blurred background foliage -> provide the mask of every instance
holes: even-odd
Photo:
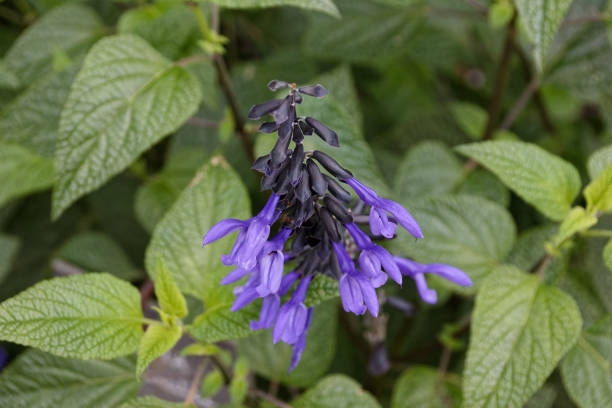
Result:
[[[424,262],[442,261],[466,270],[477,284],[502,261],[529,270],[544,253],[544,245],[557,231],[553,224],[509,190],[493,174],[453,151],[455,145],[483,139],[531,141],[572,163],[587,181],[587,158],[594,151],[612,142],[612,54],[606,0],[574,0],[541,65],[509,0],[334,0],[338,13],[295,7],[275,7],[259,9],[221,8],[219,29],[228,40],[223,57],[230,73],[232,89],[243,117],[251,105],[271,98],[265,83],[274,78],[304,84],[321,82],[333,95],[321,115],[349,147],[338,159],[348,168],[366,174],[370,181],[409,207],[430,239],[417,246],[402,236],[390,244],[394,251]],[[175,132],[144,153],[124,171],[71,206],[55,221],[51,222],[51,164],[62,108],[86,53],[99,38],[116,33],[136,33],[171,61],[179,61],[201,53],[199,23],[186,2],[175,0],[0,0],[0,111],[0,141],[18,144],[24,151],[0,151],[0,301],[46,278],[73,272],[106,270],[145,288],[145,251],[155,228],[205,161],[221,153],[238,173],[249,192],[254,210],[263,204],[258,177],[250,170],[249,155],[234,131],[235,121],[212,63],[204,61],[187,67],[200,81],[203,97],[198,112]],[[337,304],[330,300],[318,307],[301,365],[287,377],[289,348],[272,347],[269,333],[258,334],[228,347],[251,364],[253,382],[291,396],[332,372],[349,375],[387,407],[459,407],[460,385],[469,330],[463,318],[473,308],[473,291],[459,294],[434,281],[441,298],[435,307],[420,303],[413,287],[388,287],[384,317],[378,321],[336,314]],[[576,246],[554,259],[545,279],[564,288],[577,300],[586,326],[612,311],[612,276],[601,255],[604,241],[579,239]],[[531,407],[573,407],[556,371],[527,405]],[[171,399],[178,397],[171,391],[160,392],[168,365],[153,368],[145,386]],[[265,150],[271,140],[256,133],[256,124],[247,124],[245,129],[257,152]],[[222,400],[212,376],[196,403],[206,407],[207,395]],[[356,387],[342,377],[330,377],[316,387]],[[296,399],[294,406],[316,406],[316,388]],[[26,155],[32,174],[10,165],[16,155]],[[2,345],[12,361],[23,349],[8,343]],[[46,356],[21,355],[32,365]],[[192,297],[189,310],[202,310],[201,302]],[[215,6],[204,3],[201,8],[208,17]],[[368,399],[345,406],[369,406]]]

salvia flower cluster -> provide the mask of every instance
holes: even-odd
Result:
[[[237,311],[259,298],[263,298],[259,320],[251,322],[251,330],[273,328],[273,342],[282,341],[294,347],[290,370],[296,366],[305,347],[306,334],[311,323],[312,309],[304,304],[309,285],[316,274],[323,274],[338,280],[341,300],[344,310],[360,315],[368,310],[374,316],[378,315],[380,306],[376,291],[389,278],[401,285],[405,275],[413,280],[422,299],[430,304],[437,301],[435,290],[428,288],[424,276],[428,273],[436,274],[463,286],[472,285],[469,277],[459,269],[443,264],[422,264],[393,255],[372,241],[394,238],[398,225],[417,238],[423,238],[419,225],[405,208],[393,201],[381,197],[330,156],[320,151],[304,151],[303,140],[315,134],[331,146],[339,146],[337,134],[315,118],[298,116],[296,109],[305,96],[320,98],[328,93],[322,85],[298,87],[294,84],[275,80],[267,85],[273,91],[288,89],[288,95],[282,99],[274,99],[252,107],[248,116],[254,120],[270,114],[274,121],[263,123],[259,130],[265,133],[278,133],[277,141],[270,153],[256,160],[252,168],[263,174],[261,185],[262,190],[272,190],[265,207],[255,216],[247,220],[226,219],[213,226],[204,237],[203,246],[235,231],[239,231],[231,253],[222,257],[223,264],[235,267],[220,283],[225,285],[234,283],[246,277],[244,284],[235,288],[236,298],[231,310]],[[297,266],[285,274],[285,264],[293,260]],[[349,186],[356,194],[356,200],[343,185]]]

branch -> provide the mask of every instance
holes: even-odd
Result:
[[[206,358],[202,358],[202,360],[198,366],[194,375],[188,391],[188,395],[186,397],[184,401],[184,405],[189,405],[194,403],[194,399],[198,389],[198,386],[201,380],[205,370],[206,366]]]
[[[516,29],[516,12],[507,28],[506,33],[503,51],[499,63],[495,82],[493,95],[488,114],[487,124],[483,135],[482,140],[486,140],[491,138],[496,128],[497,120],[500,113],[504,90],[508,75],[511,57],[511,53],[513,46]]]
[[[509,129],[516,119],[525,107],[531,98],[537,90],[539,86],[539,82],[536,77],[533,77],[521,94],[518,100],[504,119],[500,125],[500,129]]]
[[[256,397],[262,399],[279,408],[293,408],[292,406],[261,390],[257,389],[252,389],[248,392],[251,396]]]
[[[578,25],[583,24],[594,22],[605,22],[610,20],[610,16],[601,12],[600,14],[596,14],[569,19],[565,19],[562,23],[562,26]]]

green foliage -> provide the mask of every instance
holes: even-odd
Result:
[[[612,355],[612,315],[607,315],[583,331],[576,345],[571,349],[563,360],[561,366],[561,372],[564,384],[573,401],[581,408],[593,408],[606,407],[612,404],[612,371],[611,367]]]
[[[278,6],[294,6],[306,9],[320,11],[331,15],[335,17],[340,17],[340,15],[337,8],[332,0],[211,0],[215,3],[223,7],[232,8],[264,8]]]
[[[534,52],[537,67],[541,70],[544,64],[544,60],[555,35],[560,26],[564,16],[572,1],[573,0],[516,0],[515,3],[522,22],[522,26],[535,47]]]
[[[496,174],[504,184],[552,220],[559,221],[565,218],[569,211],[570,207],[580,188],[580,179],[577,171],[572,165],[533,144],[515,141],[490,141],[480,143],[458,146],[457,151],[475,160]]]
[[[426,366],[415,366],[405,371],[404,371],[397,381],[394,386],[391,404],[391,408],[408,408],[412,407],[433,408],[460,407],[461,402],[461,391],[459,386],[441,378],[436,369]]]
[[[120,358],[108,361],[84,361],[54,356],[37,350],[28,350],[22,354],[3,371],[0,377],[0,406],[15,408],[42,408],[52,406],[71,408],[115,408],[125,401],[136,396],[140,387],[134,374],[135,362],[133,358]]]
[[[380,406],[372,396],[367,391],[363,390],[357,382],[350,378],[343,375],[331,375],[322,379],[313,387],[297,398],[292,402],[292,406],[296,408],[309,408],[313,407],[326,408],[350,408],[354,407],[371,408],[379,408]]]
[[[592,213],[608,211],[612,209],[612,163],[603,169],[596,178],[584,188],[584,194],[587,204],[587,210]]]
[[[583,207],[574,207],[560,225],[558,233],[553,240],[553,244],[557,247],[559,247],[576,233],[581,232],[591,227],[597,223],[597,219],[591,212],[587,212]]]
[[[483,137],[487,119],[487,112],[482,108],[480,106],[469,103],[461,102],[456,102],[451,105],[451,110],[461,129],[471,138],[477,140]]]
[[[129,354],[136,350],[141,337],[143,320],[138,290],[126,282],[105,273],[92,273],[43,281],[0,304],[0,339],[34,347],[61,356],[86,359],[96,358],[107,359]]]
[[[180,408],[186,406],[181,403],[173,403],[168,401],[162,400],[154,396],[147,396],[131,399],[123,404],[118,408]]]
[[[312,323],[306,339],[306,347],[303,353],[301,363],[289,374],[288,369],[291,361],[292,351],[291,347],[283,343],[273,344],[271,331],[266,331],[240,341],[239,346],[240,354],[246,357],[255,372],[271,380],[298,387],[307,387],[323,376],[327,371],[335,353],[336,345],[334,340],[337,336],[337,301],[327,301],[314,309]]]
[[[181,318],[185,317],[188,312],[185,298],[180,291],[171,274],[164,263],[163,259],[161,257],[156,263],[154,271],[155,292],[162,311],[171,315]]]
[[[224,379],[222,373],[217,369],[213,369],[212,371],[206,374],[203,380],[200,392],[204,398],[208,398],[214,396],[221,389],[224,384]]]
[[[4,280],[10,269],[19,247],[19,241],[16,237],[4,234],[0,234],[0,283]]]
[[[138,348],[138,358],[136,368],[136,373],[141,376],[151,362],[171,349],[179,340],[182,334],[182,327],[178,325],[172,325],[152,324],[147,329],[142,339]]]
[[[422,263],[434,263],[443,258],[446,262],[464,270],[473,281],[474,287],[466,289],[472,292],[480,285],[481,281],[499,265],[512,248],[516,238],[516,228],[511,217],[505,209],[497,204],[478,197],[457,195],[434,197],[416,202],[408,207],[419,222],[425,238],[417,241],[406,233],[400,233],[398,238],[390,243],[391,251],[402,256],[407,255]],[[457,285],[452,285],[452,289],[459,289]]]
[[[174,131],[196,111],[202,96],[197,80],[185,69],[170,62],[139,37],[128,35],[120,35],[101,40],[89,52],[75,81],[63,111],[55,159],[56,181],[53,198],[53,218],[58,217],[71,203],[84,194],[92,191],[122,170],[142,152],[168,134]],[[108,150],[107,146],[120,146],[121,150]],[[106,81],[107,76],[113,77],[115,81]]]
[[[477,297],[471,328],[471,336],[463,382],[465,405],[472,407],[521,407],[542,384],[557,364],[578,338],[582,324],[580,313],[574,300],[568,295],[554,287],[540,284],[536,276],[528,275],[513,267],[505,266],[500,268],[484,282]]]

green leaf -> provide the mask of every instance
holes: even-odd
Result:
[[[561,363],[561,372],[564,385],[573,401],[581,408],[604,408],[612,405],[612,315],[608,315],[593,324],[593,325],[583,332],[577,343],[569,352]]]
[[[573,0],[516,0],[515,5],[521,18],[522,26],[535,48],[534,52],[537,68],[542,71],[544,60],[555,35],[560,26],[566,12]]]
[[[429,141],[420,143],[409,150],[400,164],[397,170],[394,189],[398,197],[404,201],[431,195],[451,193],[463,176],[463,169],[459,160],[452,150],[440,142]]]
[[[594,180],[599,177],[602,172],[610,165],[612,164],[612,145],[603,147],[597,150],[588,158],[587,167],[590,179]]]
[[[8,367],[4,369],[0,378],[0,406],[15,408],[47,408],[51,406],[66,408],[115,408],[125,401],[136,396],[140,387],[134,374],[135,364],[134,358],[119,358],[111,361],[77,360],[54,356],[40,351],[31,349],[24,352]]]
[[[53,164],[51,160],[37,155],[26,149],[18,145],[0,142],[0,175],[3,181],[0,185],[0,206],[15,198],[49,188],[53,183]]]
[[[460,185],[456,189],[456,194],[463,194],[479,196],[487,199],[491,201],[496,202],[504,207],[508,207],[510,200],[510,192],[497,177],[488,171],[481,169],[477,169],[470,172]]]
[[[290,374],[288,370],[290,365],[292,353],[292,347],[282,342],[273,345],[271,330],[269,330],[239,341],[239,354],[247,358],[250,365],[254,372],[270,380],[297,387],[307,387],[324,375],[328,370],[336,352],[337,324],[337,302],[329,301],[320,305],[313,310],[312,323],[306,338],[306,347],[298,365]]]
[[[171,155],[168,159],[162,171],[152,177],[139,188],[136,195],[134,205],[134,210],[139,221],[147,231],[152,232],[155,226],[169,209],[179,196],[181,192],[187,185],[195,173],[206,161],[208,155],[205,151],[195,148],[181,150]]]
[[[315,386],[311,388],[294,400],[291,404],[294,408],[352,408],[356,407],[363,408],[380,408],[379,404],[371,394],[361,388],[360,384],[354,380],[344,375],[337,374],[328,376],[318,382]]]
[[[339,289],[337,280],[327,276],[319,274],[317,274],[312,280],[309,286],[304,303],[308,307],[315,306],[325,301],[339,296]]]
[[[450,105],[451,111],[460,128],[471,138],[475,140],[481,139],[483,137],[488,115],[486,111],[481,107],[472,103],[462,102],[455,102]]]
[[[49,75],[38,79],[31,85],[12,102],[4,108],[0,114],[0,140],[19,144],[44,157],[53,157],[59,126],[61,111],[68,97],[71,85],[79,69],[79,64],[75,64],[69,68],[55,75]]]
[[[587,210],[591,213],[611,211],[612,207],[612,162],[602,170],[597,177],[592,180],[584,189],[584,194],[587,204]]]
[[[240,9],[247,8],[263,8],[279,6],[293,6],[303,8],[309,10],[319,11],[335,17],[340,17],[340,13],[332,0],[211,0],[215,3],[223,7]],[[197,0],[201,2],[204,0]]]
[[[168,326],[161,324],[150,324],[141,340],[138,350],[138,358],[136,368],[136,372],[139,376],[143,374],[145,370],[153,360],[161,356],[171,349],[180,339],[183,331],[181,326],[176,325]]]
[[[160,1],[129,10],[123,13],[119,19],[117,29],[120,34],[133,33],[144,39],[166,57],[172,59],[180,58],[194,45],[201,36],[195,15],[189,8],[176,1]]]
[[[571,297],[555,287],[540,284],[536,276],[526,274],[512,266],[505,266],[500,268],[484,282],[477,296],[472,321],[470,341],[463,381],[464,406],[475,407],[502,407],[506,408],[521,407],[543,383],[563,356],[577,340],[583,323],[577,305]]]
[[[162,310],[167,313],[180,318],[187,316],[188,312],[185,298],[180,291],[162,258],[161,258],[156,262],[154,275],[155,289],[156,296]]]
[[[255,302],[236,312],[231,312],[230,309],[233,301],[229,300],[221,303],[215,303],[214,306],[206,308],[204,312],[195,319],[189,331],[191,335],[199,341],[204,342],[216,342],[229,339],[237,339],[247,337],[255,334],[249,327],[250,320],[258,320],[260,302]]]
[[[433,263],[440,262],[452,265],[461,269],[469,275],[474,285],[472,288],[467,288],[467,292],[473,292],[484,278],[499,265],[512,248],[516,238],[516,227],[508,211],[497,204],[481,198],[472,196],[439,196],[414,202],[409,209],[421,227],[425,238],[417,241],[404,232],[400,232],[398,238],[390,242],[391,253],[402,256],[409,256],[422,263]],[[455,284],[451,288],[460,289]]]
[[[612,270],[612,240],[611,238],[605,246],[602,255],[603,255],[603,259],[606,266],[611,272]]]
[[[555,237],[553,239],[553,244],[558,248],[567,240],[571,238],[575,234],[581,232],[596,224],[598,220],[596,216],[591,213],[586,211],[583,207],[577,206],[572,209],[560,225],[559,230]]]
[[[143,318],[140,303],[140,295],[137,289],[128,283],[106,273],[95,273],[50,279],[39,283],[0,304],[0,339],[34,347],[60,356],[87,359],[95,358],[108,359],[132,353],[137,349],[142,333]]]
[[[489,23],[491,27],[496,29],[504,26],[508,24],[512,18],[514,10],[511,0],[502,0],[496,2],[490,6],[488,15],[489,17]]]
[[[56,184],[53,195],[53,217],[57,218],[69,205],[81,196],[99,187],[110,178],[124,169],[139,155],[166,135],[174,131],[197,110],[201,97],[201,91],[197,79],[182,67],[173,64],[162,56],[143,40],[133,35],[120,35],[102,39],[89,52],[73,85],[62,114],[55,160],[56,174]]]
[[[16,237],[7,235],[0,233],[0,284],[5,279],[9,272],[12,266],[15,257],[19,248],[19,239]]]
[[[143,397],[135,398],[128,401],[121,405],[120,408],[185,408],[185,404],[181,403],[176,403],[163,400],[151,395]]]
[[[224,383],[224,378],[222,374],[218,369],[215,368],[204,377],[200,391],[202,397],[207,398],[213,397],[223,387]]]
[[[69,4],[64,6],[56,8],[45,15],[31,26],[15,41],[10,49],[5,55],[4,60],[7,68],[17,76],[22,84],[29,84],[43,75],[52,71],[53,67],[53,59],[57,49],[61,50],[73,60],[85,54],[86,50],[99,38],[103,35],[105,29],[97,15],[90,9],[81,5]]]
[[[12,72],[9,69],[4,62],[5,61],[0,60],[0,89],[8,89],[12,90],[19,89],[20,85],[18,77]]]
[[[124,280],[134,280],[141,277],[142,273],[136,268],[123,249],[108,235],[100,232],[88,231],[73,237],[60,248],[57,257],[77,266],[87,271],[94,272],[108,272]]]
[[[459,152],[475,160],[493,172],[507,186],[526,201],[552,220],[561,221],[566,217],[570,210],[571,204],[580,189],[581,182],[577,171],[571,164],[533,144],[516,141],[488,141],[456,147]]]
[[[393,387],[393,391],[391,403],[391,408],[410,408],[414,407],[425,408],[446,408],[459,407],[461,402],[461,388],[442,379],[436,369],[426,366],[416,365],[405,371],[402,374]]]

